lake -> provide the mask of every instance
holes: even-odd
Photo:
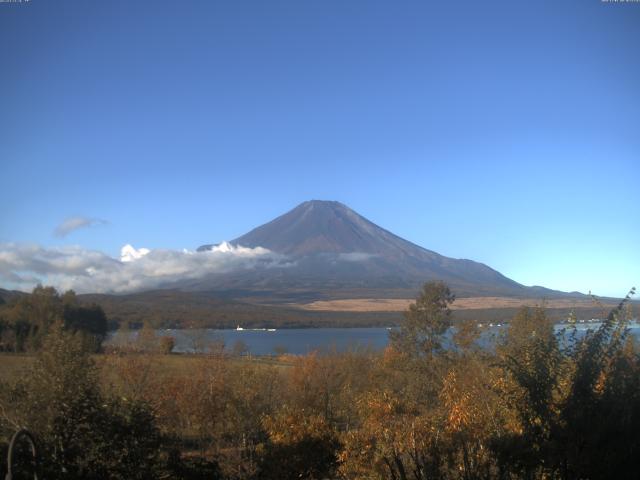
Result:
[[[235,345],[242,342],[253,355],[270,355],[280,351],[295,354],[306,354],[314,351],[325,352],[334,350],[341,351],[357,349],[365,349],[382,350],[388,343],[389,328],[376,328],[343,328],[287,329],[272,330],[260,329],[231,330],[205,329],[164,329],[155,331],[158,336],[169,336],[174,338],[176,343],[174,351],[180,353],[206,352],[212,345],[224,345],[227,351],[233,351]],[[493,325],[484,327],[482,343],[490,344],[492,339],[505,327],[501,325]],[[594,322],[592,323],[579,323],[576,328],[582,334],[589,329],[596,329],[601,324]],[[106,345],[114,345],[126,341],[114,331],[106,341]],[[633,335],[640,338],[640,329],[637,321],[629,325]],[[128,339],[134,340],[137,332],[130,332]],[[567,328],[567,325],[558,324],[555,329]]]

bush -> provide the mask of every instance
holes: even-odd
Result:
[[[159,348],[161,353],[164,354],[170,354],[173,350],[175,346],[175,338],[173,337],[161,337],[159,341]]]
[[[161,439],[154,415],[149,406],[142,402],[132,402],[122,398],[105,397],[99,389],[97,369],[88,354],[81,335],[66,333],[59,324],[52,328],[29,374],[17,383],[2,400],[2,409],[14,425],[23,425],[38,438],[41,448],[43,476],[49,479],[61,478],[70,479],[151,479],[158,476]]]

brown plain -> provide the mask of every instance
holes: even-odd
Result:
[[[451,306],[452,310],[466,310],[500,308],[518,308],[524,306],[541,306],[547,308],[580,308],[595,307],[594,302],[590,299],[555,299],[551,300],[533,299],[524,299],[504,297],[468,297],[466,298],[458,298]],[[410,304],[414,302],[414,299],[380,299],[370,298],[368,299],[345,299],[316,301],[304,304],[296,304],[295,306],[304,310],[323,311],[368,312],[398,312],[406,310]]]

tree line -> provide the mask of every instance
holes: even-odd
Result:
[[[445,284],[431,281],[405,313],[403,323],[383,352],[363,350],[323,355],[283,356],[277,362],[231,357],[222,348],[196,357],[118,352],[91,357],[81,333],[56,322],[47,333],[28,375],[0,387],[0,441],[5,443],[12,430],[25,426],[36,435],[41,446],[43,478],[80,478],[113,479],[135,478],[236,479],[389,479],[396,480],[457,479],[637,479],[640,446],[640,355],[627,324],[633,315],[627,296],[597,328],[582,336],[571,322],[560,334],[542,308],[522,308],[490,349],[478,346],[478,322],[456,323],[453,339],[445,346],[445,335],[452,323],[450,305],[456,300]]]
[[[40,285],[33,289],[31,294],[18,297],[8,303],[0,305],[0,351],[21,352],[38,350],[43,345],[43,341],[54,325],[59,324],[67,331],[80,334],[89,347],[95,351],[99,349],[106,336],[108,327],[107,318],[102,308],[94,303],[87,305],[80,304],[74,290],[69,290],[62,294],[52,287],[44,287]]]

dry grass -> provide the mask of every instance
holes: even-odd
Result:
[[[113,375],[115,368],[123,362],[139,368],[151,367],[153,376],[170,377],[178,377],[188,375],[200,366],[206,359],[206,355],[196,354],[171,354],[173,355],[127,353],[122,355],[112,354],[98,354],[93,356],[97,366],[101,369],[103,380],[106,384],[117,380]],[[24,374],[28,374],[28,370],[35,359],[35,355],[26,354],[0,353],[0,382],[12,383]],[[243,362],[249,362],[259,365],[271,366],[279,368],[290,368],[293,362],[292,357],[286,355],[276,358],[255,356],[238,358],[228,357],[230,361],[238,363]]]
[[[29,366],[33,363],[35,356],[27,354],[0,353],[0,382],[13,382],[28,371]]]
[[[523,299],[503,297],[469,297],[456,299],[452,306],[452,310],[463,310],[509,308],[518,308],[524,306],[543,306],[547,308],[586,308],[595,307],[591,299],[557,299],[544,301],[540,299]],[[350,299],[319,301],[295,305],[305,310],[320,311],[367,312],[400,312],[406,310],[409,305],[414,302],[414,299]]]

